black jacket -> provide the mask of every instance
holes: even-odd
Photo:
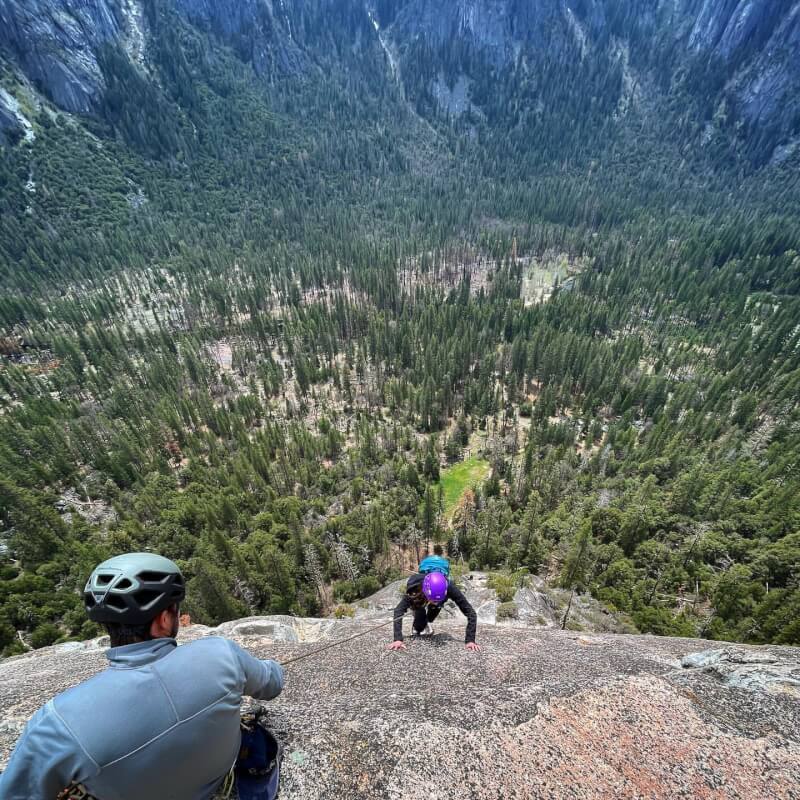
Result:
[[[448,588],[447,599],[453,601],[467,618],[467,624],[465,638],[466,643],[475,642],[477,623],[477,614],[462,592],[453,582],[448,580]],[[402,628],[402,618],[408,610],[414,606],[409,595],[419,592],[425,576],[421,574],[415,574],[408,579],[406,593],[396,607],[394,613],[394,641],[403,641]],[[437,614],[441,607],[428,604]],[[429,619],[434,618],[429,613]]]

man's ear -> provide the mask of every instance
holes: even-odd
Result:
[[[176,606],[171,606],[162,611],[151,621],[150,634],[153,638],[165,638],[174,636],[174,618],[177,612]]]

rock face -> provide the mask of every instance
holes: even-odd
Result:
[[[688,71],[705,76],[691,82],[705,120],[732,111],[745,128],[741,135],[767,149],[785,145],[800,132],[796,109],[800,92],[800,0],[658,0],[645,4],[635,0],[402,0],[376,3],[356,0],[168,0],[187,20],[230,46],[265,79],[285,77],[382,47],[389,56],[386,81],[417,71],[421,52],[430,72],[426,85],[437,106],[451,116],[482,115],[485,110],[471,95],[471,84],[488,70],[511,71],[523,96],[532,72],[543,72],[542,65],[594,60],[596,73],[613,75],[623,58],[628,84],[647,76],[665,87]],[[87,113],[97,110],[106,86],[99,59],[104,46],[121,46],[146,70],[146,28],[141,0],[0,0],[0,57],[7,53],[26,76],[56,105],[68,111]],[[374,62],[366,61],[358,68],[374,70]],[[0,112],[8,127],[8,113]]]
[[[175,0],[176,7],[192,22],[218,35],[235,49],[244,60],[250,62],[257,73],[261,75],[274,73],[293,74],[301,70],[305,62],[303,53],[293,39],[291,21],[282,2],[273,3],[268,0]]]
[[[23,134],[23,128],[18,117],[17,105],[11,96],[0,88],[0,145],[3,145],[16,142]]]
[[[793,44],[792,37],[800,4],[795,0],[658,0],[643,7],[634,0],[612,3],[602,0],[539,0],[535,3],[502,0],[406,0],[391,21],[395,33],[424,37],[434,44],[443,44],[459,39],[491,53],[490,60],[501,65],[513,60],[521,44],[557,49],[564,39],[563,32],[577,21],[581,29],[597,40],[607,30],[623,38],[639,28],[652,35],[651,47],[658,32],[665,33],[677,40],[689,51],[711,53],[735,66],[758,53]]]
[[[772,142],[798,134],[797,99],[800,94],[800,2],[796,0],[666,0],[645,4],[629,0],[613,4],[605,0],[540,0],[534,3],[509,0],[407,0],[392,19],[389,35],[398,51],[423,39],[443,63],[452,61],[452,41],[458,41],[482,57],[486,69],[525,69],[526,60],[545,54],[547,62],[593,58],[601,69],[610,69],[618,53],[627,52],[639,70],[669,71],[676,76],[687,70],[714,73],[696,82],[709,118],[723,101],[734,108],[740,118],[756,132],[769,131]],[[447,77],[450,88],[476,77],[475,72],[462,74],[463,62]],[[661,42],[674,42],[667,61],[652,60]],[[439,104],[452,114],[448,97],[442,102],[441,80],[433,88]],[[671,74],[658,77],[669,82]],[[462,113],[470,106],[460,103]]]
[[[492,62],[498,65],[506,64],[512,50],[513,41],[510,32],[510,11],[508,2],[473,2],[469,0],[452,0],[442,4],[432,0],[421,0],[408,5],[397,18],[392,30],[393,37],[398,44],[421,36],[435,46],[441,47],[456,39],[466,40],[483,51]]]
[[[98,61],[98,53],[104,44],[120,38],[123,24],[117,4],[109,0],[0,0],[0,46],[9,50],[34,84],[38,87],[58,106],[68,111],[86,113],[96,108],[105,85]]]
[[[784,21],[797,12],[797,3],[793,0],[704,0],[696,14],[696,20],[689,39],[690,46],[699,50],[712,50],[723,59],[731,59],[745,47],[760,47],[776,32],[780,35],[779,30]]]
[[[410,641],[406,652],[387,652],[388,628],[373,630],[375,622],[318,620],[300,621],[272,616],[228,623],[219,631],[195,625],[181,632],[182,641],[225,631],[257,656],[281,660],[316,653],[286,666],[286,689],[269,707],[270,723],[285,747],[281,798],[379,800],[427,797],[433,800],[531,798],[724,798],[792,800],[800,783],[800,706],[793,682],[800,671],[800,649],[720,647],[704,641],[639,636],[597,635],[479,625],[478,640],[484,650],[477,654],[464,651],[462,625],[444,622],[433,639]],[[0,761],[2,765],[26,719],[47,698],[104,668],[101,641],[79,649],[48,648],[0,662]],[[299,627],[309,632],[305,641],[286,641],[285,632]],[[727,668],[749,670],[747,681],[729,681]],[[320,653],[318,648],[360,633],[365,635]]]
[[[490,64],[500,68],[512,62],[523,44],[536,48],[550,48],[555,55],[562,49],[568,32],[566,28],[566,5],[560,0],[541,0],[535,3],[524,3],[512,0],[411,0],[398,15],[392,27],[392,36],[399,46],[417,37],[425,38],[434,46],[446,47],[454,41],[464,42],[482,52]]]
[[[773,128],[785,136],[795,132],[796,102],[800,85],[800,1],[788,0],[704,0],[688,42],[690,49],[715,57],[725,66],[731,90],[745,119],[756,128]]]

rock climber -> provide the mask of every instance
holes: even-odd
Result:
[[[82,595],[89,618],[106,626],[112,647],[107,651],[108,669],[53,698],[34,715],[25,728],[0,779],[0,796],[5,800],[54,800],[58,797],[85,797],[133,799],[208,800],[231,772],[240,752],[240,705],[244,694],[264,701],[276,697],[283,688],[283,669],[274,661],[256,659],[228,639],[210,636],[178,647],[175,639],[179,624],[179,606],[185,596],[184,577],[175,562],[151,553],[132,553],[111,558],[94,569]]]
[[[436,619],[447,600],[452,600],[467,618],[465,646],[468,651],[481,651],[475,641],[477,622],[477,614],[460,589],[442,573],[437,571],[426,574],[418,573],[409,578],[406,585],[406,592],[394,612],[394,641],[388,648],[394,651],[406,649],[402,633],[402,617],[410,608],[414,610],[413,630],[416,636],[433,634],[431,623]]]

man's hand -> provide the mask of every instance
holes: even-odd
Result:
[[[467,651],[476,652],[481,652],[481,647],[474,642],[470,642],[465,644],[465,648]]]
[[[394,651],[407,650],[406,646],[403,641],[395,641],[390,645],[388,647],[389,650]]]

